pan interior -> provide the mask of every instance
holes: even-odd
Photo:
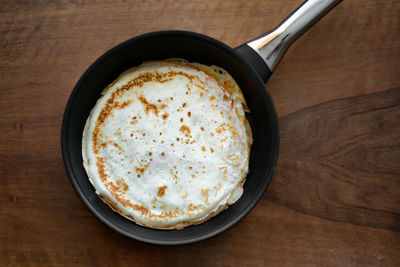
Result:
[[[83,75],[72,92],[65,111],[62,130],[62,145],[64,161],[72,183],[79,196],[91,211],[102,221],[115,230],[129,237],[142,241],[155,244],[184,244],[199,241],[213,236],[229,228],[247,214],[255,205],[267,187],[272,176],[278,154],[279,142],[277,117],[271,100],[263,83],[252,67],[231,48],[209,37],[194,33],[178,31],[166,31],[152,33],[133,38],[110,50],[93,63]],[[181,230],[157,230],[139,226],[114,212],[105,204],[98,197],[88,179],[82,164],[81,145],[83,129],[87,118],[104,88],[113,81],[125,70],[148,60],[166,59],[167,58],[183,58],[191,62],[197,62],[207,65],[217,65],[228,71],[234,78],[242,90],[251,111],[247,116],[251,125],[254,141],[251,152],[250,161],[250,170],[244,188],[244,192],[239,201],[215,217],[199,225],[187,227]]]

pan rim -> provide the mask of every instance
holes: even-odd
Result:
[[[167,36],[187,37],[200,40],[211,44],[231,53],[240,63],[245,65],[245,68],[250,69],[258,78],[258,82],[265,85],[255,70],[243,57],[238,54],[236,50],[218,40],[203,34],[188,31],[172,30],[167,30],[163,31],[157,31],[143,34],[129,39],[115,46],[104,53],[92,63],[81,76],[69,96],[63,115],[61,131],[61,147],[64,164],[66,170],[70,181],[80,199],[91,212],[101,221],[115,231],[125,236],[145,243],[161,245],[180,245],[189,244],[205,240],[224,232],[245,217],[257,204],[270,184],[278,160],[280,140],[279,135],[279,124],[276,111],[270,95],[266,89],[266,94],[262,94],[263,101],[268,104],[270,112],[271,132],[271,137],[274,141],[269,154],[272,160],[269,162],[270,166],[262,177],[263,183],[259,185],[263,188],[252,199],[250,203],[238,216],[212,231],[197,237],[190,237],[180,240],[158,240],[133,234],[112,222],[97,209],[93,205],[84,193],[77,181],[78,177],[74,170],[74,165],[72,162],[68,139],[68,130],[70,123],[70,115],[78,94],[85,82],[99,65],[119,50],[135,42],[146,39]]]

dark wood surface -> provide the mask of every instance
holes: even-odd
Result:
[[[183,29],[207,34],[234,47],[270,29],[300,4],[299,0],[274,1],[270,0],[116,1],[0,1],[0,266],[17,265],[49,266],[56,265],[206,266],[297,266],[301,265],[330,266],[400,266],[400,0],[374,1],[355,0],[343,2],[294,44],[284,58],[267,85],[275,102],[281,125],[281,148],[277,169],[269,188],[253,211],[235,226],[217,237],[192,245],[173,247],[154,246],[128,239],[111,230],[93,216],[75,194],[64,169],[60,148],[60,127],[65,104],[74,85],[87,67],[104,52],[124,40],[146,32],[165,29]]]

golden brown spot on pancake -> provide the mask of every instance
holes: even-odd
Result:
[[[192,168],[192,166],[189,166],[190,171]]]
[[[131,100],[128,100],[124,102],[121,104],[120,105],[117,101],[118,105],[116,105],[116,109],[117,108],[121,109],[124,108],[129,105],[129,104],[133,102],[133,100],[129,99]]]
[[[162,133],[162,132],[160,132],[159,134],[161,137]]]
[[[163,152],[162,151],[161,156],[165,156],[165,152]]]
[[[180,140],[178,136],[176,139],[178,142]]]
[[[117,181],[117,187],[113,182],[111,182],[107,183],[106,186],[111,193],[116,193],[120,190],[119,186],[121,182],[121,181]],[[119,182],[119,185],[118,183]]]
[[[151,163],[153,160],[151,157],[150,159]]]
[[[171,143],[171,146],[174,146],[174,143]]]
[[[165,104],[161,104],[160,107],[160,109],[164,109],[168,106]]]
[[[187,210],[189,211],[193,211],[194,209],[193,210],[193,205],[191,202],[188,206]]]
[[[183,118],[182,119],[181,117],[180,122],[183,122]]]
[[[156,116],[158,116],[158,111],[159,113],[157,106],[154,104],[149,103],[145,97],[141,95],[139,96],[138,97],[138,98],[140,101],[145,107],[145,111],[147,114],[150,110],[153,111]]]
[[[152,152],[149,152],[148,155],[151,156],[152,154]]]
[[[130,136],[133,137],[133,133],[131,133]]]
[[[197,84],[194,85],[202,90],[207,92],[207,91],[204,86]],[[190,92],[190,87],[189,90]],[[204,84],[204,83],[203,82],[203,84]]]
[[[239,155],[231,154],[230,155],[229,154],[227,158],[232,161],[237,161],[239,157],[237,156]]]
[[[198,206],[194,205],[191,203],[188,205],[187,211],[188,209],[188,212],[194,211],[200,208],[202,206],[200,203]]]
[[[136,116],[135,116],[133,117],[132,118],[132,122],[131,120],[130,124],[136,124],[138,121]]]
[[[162,116],[162,119],[166,120],[168,118],[169,114],[168,113],[164,113]]]
[[[228,101],[229,99],[229,97],[225,95],[224,94],[223,99],[224,101]]]
[[[121,135],[121,132],[119,131],[115,133],[114,134],[114,135],[119,136]]]
[[[222,185],[220,182],[217,184],[218,185],[214,187],[216,191],[214,195],[215,197],[220,189],[221,189]]]
[[[113,145],[121,151],[123,151],[123,149],[121,148],[122,147],[117,144],[117,143],[113,143]]]
[[[177,184],[177,180],[178,178],[176,174],[174,173],[173,169],[169,169],[171,174],[173,177],[175,181],[175,184]]]
[[[202,151],[204,151],[205,153],[206,150],[204,146],[202,146]]]
[[[223,166],[219,167],[219,169],[224,170],[224,178],[226,178],[227,172],[227,166]]]
[[[214,136],[214,133],[211,132],[211,134],[210,132],[211,136]]]
[[[212,148],[210,148],[211,153],[215,152],[214,151],[214,149]]]
[[[195,175],[193,173],[192,178],[195,178]]]
[[[163,185],[165,186],[159,187],[157,195],[160,197],[163,197],[161,196],[165,195],[165,190],[167,189],[167,185]]]
[[[101,136],[100,131],[100,127],[111,113],[113,108],[117,106],[119,104],[117,103],[113,103],[116,94],[117,93],[113,92],[111,97],[107,102],[106,106],[102,110],[99,115],[96,122],[92,137],[93,143],[93,149],[95,154],[99,153],[98,152],[98,142],[99,134]]]
[[[148,168],[149,164],[146,164],[141,167],[137,167],[136,165],[135,170],[138,175],[139,178],[142,173],[142,176],[147,168]]]
[[[180,128],[180,131],[185,134],[186,137],[190,137],[189,136],[191,132],[190,128],[188,126],[184,125],[183,124]]]
[[[175,98],[171,97],[170,96],[170,100],[173,100]]]
[[[186,107],[187,103],[185,103],[187,102],[183,103],[182,107]]]
[[[161,102],[163,100],[159,99],[158,98],[157,102]]]
[[[229,124],[223,123],[216,128],[216,132],[220,134],[221,133],[226,130],[229,129],[233,137],[237,136],[237,132],[236,128]]]
[[[216,132],[220,134],[221,133],[223,133],[221,132],[226,130],[225,127],[222,126],[221,128],[221,126],[217,128],[216,131]]]
[[[190,116],[191,118],[191,112],[190,111],[187,113],[189,118]]]
[[[203,95],[203,92],[200,92],[200,97],[203,97],[204,93]]]
[[[165,141],[163,140],[161,141],[162,145]]]
[[[149,212],[148,208],[147,208],[143,206],[137,205],[138,204],[133,205],[129,202],[131,201],[127,201],[125,202],[126,204],[124,205],[128,205],[130,206],[134,209],[141,212],[143,214],[148,214]]]
[[[210,101],[212,101],[216,98],[215,97],[213,94],[210,98]]]
[[[123,184],[122,182],[123,188],[123,190],[126,191],[130,188],[129,187],[125,182]]]
[[[98,170],[98,173],[100,178],[103,183],[107,180],[108,175],[105,173],[104,160],[102,157],[97,157],[96,165]]]
[[[202,126],[200,127],[201,131],[204,131],[204,127]]]
[[[144,134],[143,132],[142,136],[146,136],[145,132]]]
[[[185,199],[188,197],[188,193],[186,191],[185,194],[180,198]]]
[[[201,189],[201,193],[206,199],[205,201],[208,205],[209,190],[207,189]]]

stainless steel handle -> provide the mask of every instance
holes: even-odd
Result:
[[[271,70],[273,71],[286,51],[292,43],[322,17],[327,13],[337,4],[343,0],[307,0],[283,21],[283,22],[271,31],[266,33],[259,37],[247,43],[247,45],[256,51],[262,58]]]

